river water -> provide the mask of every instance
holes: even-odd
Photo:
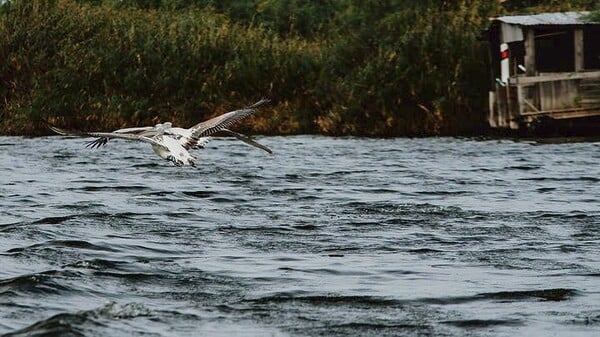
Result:
[[[214,139],[200,154],[199,168],[175,167],[155,156],[146,144],[113,141],[98,151],[83,148],[84,140],[60,137],[32,138],[0,137],[0,335],[7,336],[392,336],[597,336],[600,329],[600,142],[550,144],[502,139],[482,140],[447,138],[413,139],[371,139],[300,136],[259,138],[275,151],[272,156],[229,138]]]

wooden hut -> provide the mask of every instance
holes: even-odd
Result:
[[[520,129],[526,128],[536,121],[543,119],[575,119],[600,115],[600,22],[591,22],[586,19],[588,12],[564,12],[529,15],[493,17],[488,33],[491,51],[491,64],[492,90],[489,94],[489,125],[494,128]]]

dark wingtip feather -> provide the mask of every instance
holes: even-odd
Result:
[[[108,138],[102,137],[101,137],[85,143],[85,147],[88,148],[95,149],[99,148],[103,146],[108,142]]]
[[[247,107],[247,109],[254,109],[262,105],[270,102],[270,99],[264,98],[262,98],[262,99],[255,103]]]

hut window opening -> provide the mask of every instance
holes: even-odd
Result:
[[[583,50],[584,54],[584,69],[600,69],[600,28],[596,27],[592,27],[584,30],[583,34],[584,44]]]
[[[568,30],[560,31],[545,29],[536,29],[535,34],[535,59],[537,71],[542,72],[574,72],[574,39],[572,31]]]

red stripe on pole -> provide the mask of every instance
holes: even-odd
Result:
[[[507,59],[509,57],[509,53],[508,50],[503,50],[505,51],[501,51],[501,59]]]

